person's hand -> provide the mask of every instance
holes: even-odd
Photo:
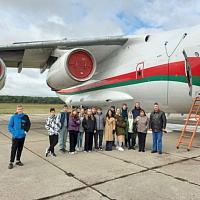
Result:
[[[136,119],[137,123],[139,120],[140,119]]]
[[[151,131],[152,131],[152,129],[148,129]]]
[[[96,130],[94,130],[94,133],[96,133]]]
[[[162,129],[163,132],[165,132],[165,129]]]

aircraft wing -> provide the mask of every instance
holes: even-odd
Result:
[[[125,36],[117,36],[115,37],[96,38],[92,39],[70,40],[63,39],[65,40],[40,41],[32,42],[28,42],[14,43],[10,45],[6,45],[0,46],[0,57],[5,63],[7,67],[19,67],[20,63],[23,62],[23,68],[41,68],[45,65],[52,54],[56,49],[67,50],[78,47],[82,47],[90,51],[95,56],[97,63],[104,59],[117,49],[125,44],[129,39]]]

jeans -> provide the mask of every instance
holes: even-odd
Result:
[[[153,140],[153,151],[157,151],[157,147],[158,147],[158,151],[162,151],[162,138],[163,132],[153,132],[152,130]]]
[[[59,148],[60,150],[65,149],[66,149],[66,143],[67,139],[68,129],[67,127],[62,127],[61,131],[60,129],[59,138]]]
[[[14,162],[16,153],[17,151],[17,156],[16,160],[19,161],[20,161],[21,154],[22,152],[25,139],[25,137],[23,138],[19,138],[21,139],[16,138],[12,138],[12,142],[11,153],[10,162]]]
[[[117,141],[118,146],[122,146],[122,142],[119,142]]]
[[[84,132],[79,132],[78,134],[77,141],[77,145],[78,149],[80,147],[82,147],[83,136]]]
[[[49,151],[51,151],[51,153],[54,153],[54,148],[58,142],[58,135],[49,135],[49,138],[50,146],[48,150]]]
[[[71,130],[69,131],[70,141],[70,152],[75,152],[75,149],[77,142],[78,131]]]
[[[103,134],[103,130],[97,130],[95,134],[94,132],[95,149],[97,149],[97,147],[103,148],[102,147]],[[99,147],[98,144],[98,137],[99,139]]]

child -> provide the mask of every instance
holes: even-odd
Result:
[[[113,113],[111,109],[109,109],[105,118],[105,132],[104,130],[105,134],[106,147],[106,151],[112,151],[113,139],[113,130],[115,130],[115,119],[113,115]]]
[[[102,148],[103,135],[104,125],[104,115],[102,113],[102,108],[98,108],[97,111],[97,112],[94,116],[96,120],[97,126],[97,130],[95,134],[94,135],[95,146],[95,150],[96,152],[99,148],[102,152],[103,149]],[[99,139],[99,146],[98,143],[98,137]]]
[[[122,147],[122,143],[124,142],[125,130],[126,124],[124,120],[123,119],[122,115],[120,113],[120,108],[117,108],[116,111],[115,119],[116,123],[115,121],[116,129],[117,141],[117,145],[116,149],[120,151],[124,151],[124,149]]]
[[[131,150],[131,149],[135,150],[134,144],[135,146],[135,140],[133,131],[134,125],[135,127],[133,116],[131,111],[129,111],[128,114],[128,120],[126,117],[126,135],[128,142],[129,148],[127,149]]]
[[[83,120],[82,124],[84,128],[85,132],[85,147],[84,151],[85,153],[90,152],[92,151],[93,137],[94,133],[96,133],[97,126],[96,125],[96,120],[93,114],[92,115],[92,111],[93,110],[89,109],[88,108],[87,113],[84,119]]]
[[[16,165],[23,166],[23,164],[20,160],[21,155],[23,148],[24,143],[26,134],[29,131],[31,124],[28,116],[23,113],[23,107],[20,105],[18,105],[16,111],[16,113],[11,117],[8,125],[8,129],[12,134],[12,143],[11,152],[10,163],[8,167],[8,169],[12,169],[13,167],[13,163],[15,159],[16,151],[17,153]]]
[[[67,151],[66,148],[66,144],[68,132],[69,116],[68,107],[66,104],[63,106],[63,110],[58,114],[58,118],[61,124],[61,126],[59,136],[59,152],[63,154],[64,153]]]
[[[77,140],[77,151],[82,151],[82,143],[83,139],[84,129],[82,125],[82,122],[85,116],[85,112],[84,108],[81,108],[79,115],[79,117],[81,121],[81,122],[78,135]]]
[[[51,151],[51,156],[56,157],[56,154],[54,152],[54,148],[58,142],[58,135],[60,131],[61,125],[60,120],[56,117],[55,113],[55,109],[53,108],[50,109],[50,114],[48,118],[47,117],[45,127],[48,131],[49,137],[50,147],[46,149],[45,156],[46,156],[46,158]]]
[[[77,138],[81,122],[81,121],[78,114],[77,109],[73,109],[69,117],[69,128],[68,128],[70,136],[70,149],[69,153],[72,154],[78,153],[75,150],[75,149],[77,142]]]

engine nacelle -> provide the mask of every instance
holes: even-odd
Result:
[[[0,90],[4,87],[6,78],[6,74],[7,70],[6,66],[2,59],[0,57]]]
[[[94,74],[96,70],[96,62],[95,58],[92,54],[92,53],[85,49],[80,48],[76,48],[76,49],[69,50],[58,59],[51,67],[48,72],[47,77],[47,82],[48,86],[55,90],[59,90],[64,89],[81,84],[82,83],[91,79]]]

